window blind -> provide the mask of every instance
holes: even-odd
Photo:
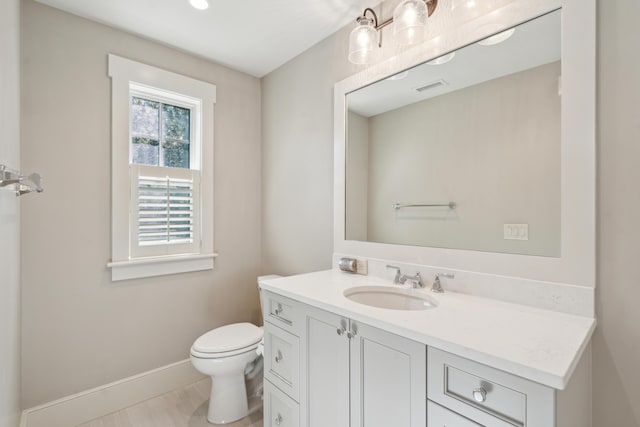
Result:
[[[139,176],[138,181],[138,239],[141,245],[181,243],[191,243],[193,239],[193,218],[194,184],[192,179],[180,179],[169,177],[161,177]]]
[[[161,254],[169,254],[191,252],[197,252],[199,247],[199,224],[200,220],[199,203],[199,171],[187,169],[132,165],[132,217],[130,222],[132,235],[132,256],[151,256]]]

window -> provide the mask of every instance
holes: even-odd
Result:
[[[111,267],[113,280],[119,280],[209,269],[213,268],[213,130],[213,105],[215,101],[215,85],[199,81],[109,54],[109,74],[112,79],[112,237],[113,249]]]

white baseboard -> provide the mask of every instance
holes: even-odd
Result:
[[[38,406],[24,411],[22,417],[20,427],[67,427],[74,426],[117,411],[179,388],[193,383],[205,377],[194,369],[189,359],[182,361],[127,378]]]

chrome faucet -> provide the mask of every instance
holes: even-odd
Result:
[[[400,278],[401,283],[405,283],[408,279],[409,280],[413,282],[413,288],[423,288],[425,285],[420,274],[420,272],[416,272],[415,276],[402,275]]]
[[[404,284],[406,282],[406,278],[402,278],[405,276],[403,276],[399,267],[391,265],[387,265],[386,267],[390,269],[394,269],[397,271],[393,280],[393,284],[398,285]]]
[[[452,279],[456,276],[452,273],[437,273],[431,289],[432,292],[440,293],[444,293],[444,290],[441,285],[440,278],[441,277],[443,277]]]

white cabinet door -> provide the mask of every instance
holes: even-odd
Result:
[[[303,346],[302,375],[305,375],[306,385],[301,391],[304,395],[301,404],[307,427],[349,427],[349,340],[346,333],[348,325],[348,320],[340,316],[307,306],[306,329],[301,335],[301,341]]]
[[[426,427],[426,346],[424,345],[358,322],[351,321],[350,331],[356,335],[351,338],[350,370],[351,374],[351,427]]]

